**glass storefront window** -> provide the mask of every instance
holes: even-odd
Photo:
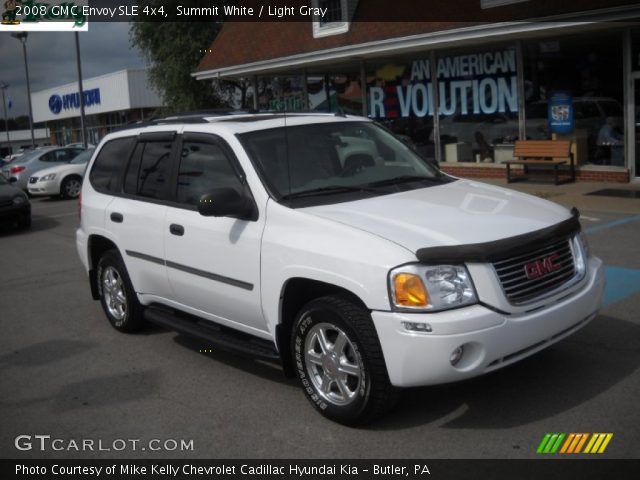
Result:
[[[277,111],[298,111],[305,110],[305,104],[303,84],[303,78],[301,74],[296,76],[266,77],[260,77],[258,83],[258,110]]]
[[[526,137],[532,139],[564,138],[572,141],[576,165],[590,164],[624,166],[624,155],[623,72],[622,38],[619,33],[603,33],[530,41],[524,42]]]
[[[368,108],[369,116],[387,127],[404,141],[409,144],[426,159],[435,161],[436,155],[433,138],[434,112],[429,61],[421,58],[404,62],[389,63],[383,62],[367,62],[367,88]]]
[[[440,140],[443,150],[443,162],[479,162],[488,163],[499,162],[512,158],[514,141],[518,138],[518,98],[516,48],[502,48],[443,55],[439,56],[437,68],[439,89]]]

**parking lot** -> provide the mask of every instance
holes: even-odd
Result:
[[[604,455],[609,458],[635,458],[640,450],[640,370],[640,248],[640,200],[625,199],[601,208],[589,197],[582,221],[594,253],[606,261],[608,282],[605,305],[600,315],[579,333],[526,360],[489,375],[457,384],[407,390],[394,413],[362,430],[344,427],[323,419],[309,405],[294,380],[283,377],[279,366],[224,352],[211,351],[203,343],[154,327],[135,335],[121,335],[110,326],[98,303],[91,299],[88,283],[75,250],[75,230],[78,220],[77,201],[33,200],[33,228],[27,232],[4,229],[0,233],[0,456],[6,458],[158,458],[162,457],[217,458],[535,458],[537,446],[546,432],[610,432],[614,435]],[[193,450],[151,451],[147,448],[79,452],[73,449],[17,450],[13,440],[19,435],[42,435],[68,440],[96,439],[111,447],[114,439],[140,439],[140,446],[151,439],[193,440]]]

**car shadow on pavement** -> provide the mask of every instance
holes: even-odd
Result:
[[[30,228],[22,228],[15,224],[4,224],[0,225],[0,238],[5,237],[23,235],[28,235],[34,232],[45,231],[56,227],[61,224],[56,220],[45,216],[37,215],[32,215],[32,223]]]
[[[219,362],[236,369],[281,384],[291,386],[295,386],[295,381],[286,377],[279,362],[272,362],[251,357],[240,353],[230,352],[218,349],[210,349],[205,347],[202,341],[185,335],[177,334],[173,339],[175,343],[191,350],[200,355],[205,355],[213,361]],[[203,352],[204,348],[208,351]]]
[[[102,408],[109,405],[117,405],[125,402],[137,400],[155,395],[158,390],[159,380],[159,372],[151,370],[145,370],[101,376],[64,385],[53,397],[51,411],[58,413],[73,410],[80,407]]]
[[[8,366],[33,367],[43,365],[49,365],[83,353],[95,346],[94,343],[83,341],[64,339],[56,339],[42,342],[41,342],[8,352],[0,355],[0,368]]]
[[[100,407],[143,398],[154,394],[158,384],[158,374],[153,371],[136,371],[102,376],[63,384],[58,390],[28,398],[14,399],[10,397],[0,399],[0,408],[18,406],[24,410],[33,405],[50,404],[51,411],[58,413],[84,407]],[[0,372],[10,367],[27,368],[19,371],[28,376],[30,368],[48,368],[53,364],[84,353],[97,345],[91,342],[63,339],[55,339],[32,345],[0,355]],[[35,391],[42,391],[36,386]],[[58,383],[54,380],[52,386]]]
[[[583,330],[568,338],[520,362],[490,374],[458,383],[431,387],[423,387],[406,390],[397,408],[387,416],[371,426],[371,430],[394,430],[432,423],[439,428],[464,429],[505,429],[552,417],[578,406],[609,390],[637,370],[640,365],[640,326],[627,321],[601,315]]]

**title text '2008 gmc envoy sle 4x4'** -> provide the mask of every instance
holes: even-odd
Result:
[[[365,118],[322,114],[222,114],[171,118],[110,134],[102,141],[89,164],[81,196],[81,222],[77,234],[77,249],[90,278],[91,290],[117,331],[134,331],[148,321],[207,340],[207,345],[243,351],[261,358],[280,358],[285,372],[296,376],[310,402],[326,417],[345,424],[361,424],[381,415],[394,404],[399,388],[452,382],[493,371],[526,357],[577,331],[597,315],[605,282],[601,260],[590,255],[576,213],[539,198],[445,175],[382,127]]]

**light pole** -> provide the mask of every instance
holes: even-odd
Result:
[[[23,49],[23,53],[25,65],[26,78],[27,84],[28,101],[29,113],[29,119],[31,135],[31,140],[32,148],[35,148],[35,143],[33,123],[32,104],[31,99],[29,74],[27,56],[26,43],[28,35],[28,32],[21,32],[17,33],[11,33],[11,36],[17,39],[22,43]]]
[[[82,141],[85,148],[87,148],[87,132],[86,128],[85,107],[85,103],[82,78],[81,62],[79,42],[79,36],[78,32],[75,32],[75,40],[77,63],[78,77],[79,89],[81,117],[81,127]]]
[[[5,129],[7,140],[7,144],[9,151],[9,155],[13,154],[12,153],[12,149],[10,141],[8,125],[8,117],[6,103],[6,90],[9,85],[3,82],[0,82],[0,89],[2,89],[3,105],[4,114],[5,122]]]

